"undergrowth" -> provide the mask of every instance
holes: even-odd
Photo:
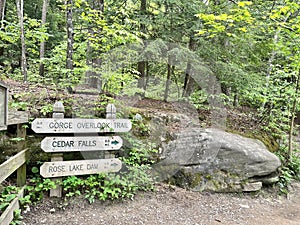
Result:
[[[21,188],[14,186],[7,186],[2,189],[0,197],[0,215],[5,212],[5,211],[7,208],[16,197],[18,196],[21,189]],[[13,212],[14,218],[14,220],[9,224],[14,225],[21,224],[21,220],[24,218],[21,215],[21,210],[18,209]]]
[[[295,180],[300,180],[300,165],[299,150],[295,149],[290,160],[287,160],[288,156],[287,155],[287,146],[282,146],[276,153],[276,154],[280,159],[282,163],[282,165],[279,170],[280,174],[279,175],[279,179],[278,186],[280,191],[285,194],[288,194],[288,188],[292,181]]]

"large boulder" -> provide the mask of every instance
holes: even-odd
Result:
[[[170,136],[170,140],[163,144],[161,156],[162,160],[156,167],[163,175],[168,173],[172,175],[171,181],[180,186],[195,190],[232,191],[252,191],[259,190],[264,182],[274,181],[274,175],[281,164],[279,158],[269,151],[262,142],[239,135],[226,132],[221,130],[213,129],[189,128],[177,132]]]

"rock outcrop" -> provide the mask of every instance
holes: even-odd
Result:
[[[161,160],[154,168],[158,176],[164,176],[171,175],[170,180],[177,185],[194,190],[231,191],[254,191],[259,190],[264,182],[276,181],[276,172],[281,163],[278,157],[269,151],[262,142],[235,134],[229,133],[221,130],[213,129],[190,128],[176,132],[170,136],[170,140],[162,145]]]

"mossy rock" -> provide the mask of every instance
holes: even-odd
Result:
[[[202,191],[225,192],[240,192],[243,188],[243,184],[247,183],[246,181],[242,181],[237,175],[222,171],[214,171],[210,174],[206,173],[194,173],[190,172],[188,168],[184,168],[177,172],[173,177],[169,179],[169,182],[174,185],[190,190],[197,191]]]
[[[242,133],[235,130],[226,130],[226,131],[234,134],[238,134],[245,137],[249,138],[256,139],[260,140],[266,146],[270,152],[276,152],[279,148],[279,144],[276,140],[276,138],[267,133],[263,131],[257,131],[253,132],[249,131]]]

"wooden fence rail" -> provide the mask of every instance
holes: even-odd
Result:
[[[17,170],[17,184],[18,186],[22,186],[25,184],[26,180],[26,170],[24,170],[25,164],[27,158],[26,156],[28,152],[28,149],[25,149],[14,156],[10,158],[6,161],[0,165],[0,183],[1,183],[14,172]]]
[[[17,185],[21,187],[25,185],[26,181],[26,162],[28,153],[28,149],[25,149],[9,159],[0,165],[0,183],[1,183],[13,173],[17,170]],[[24,188],[22,188],[18,195],[10,204],[2,214],[1,213],[0,220],[0,224],[3,225],[9,225],[12,220],[13,220],[14,216],[14,211],[18,209],[19,209],[19,199],[23,197],[23,194]]]
[[[22,188],[19,193],[17,197],[13,200],[3,213],[1,214],[0,219],[0,224],[3,225],[9,225],[14,218],[14,212],[20,208],[19,203],[19,199],[23,197],[24,188]]]

